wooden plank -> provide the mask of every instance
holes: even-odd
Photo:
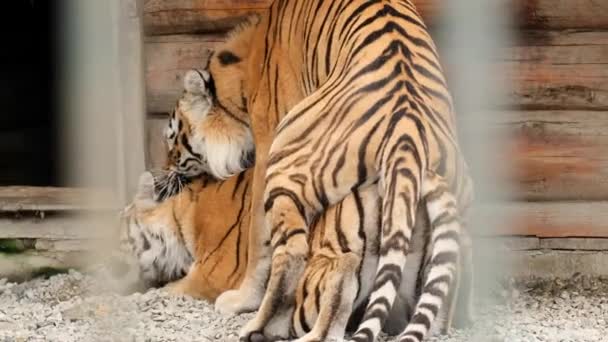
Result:
[[[608,32],[543,32],[533,31],[526,35],[527,39],[520,42],[518,46],[507,47],[503,51],[499,70],[505,71],[506,82],[514,85],[508,96],[506,105],[533,109],[575,109],[608,110]],[[224,40],[222,35],[179,35],[175,36],[148,37],[146,43],[146,81],[149,112],[161,113],[170,111],[181,91],[181,78],[187,69],[204,66],[210,51]]]
[[[224,32],[231,29],[249,16],[265,13],[272,4],[273,0],[147,0],[144,5],[144,16],[145,34],[154,35],[208,33]],[[415,3],[418,10],[425,20],[433,20],[441,8],[440,1],[416,0]]]
[[[597,201],[593,202],[511,202],[473,207],[472,223],[471,227],[475,235],[483,236],[500,235],[519,235],[543,237],[588,237],[603,238],[608,237],[608,201]]]
[[[601,30],[524,30],[519,31],[515,41],[517,45],[540,46],[576,46],[599,45],[608,45],[608,36],[605,31]]]
[[[115,211],[105,215],[79,216],[50,216],[43,218],[35,218],[31,217],[21,218],[14,218],[4,217],[0,218],[0,239],[39,239],[62,240],[70,239],[83,240],[116,237],[120,223]]]
[[[605,1],[591,0],[513,0],[515,11],[514,18],[520,27],[529,28],[558,29],[603,29],[608,28],[608,16],[601,13],[608,13],[608,5]]]
[[[147,150],[146,161],[147,169],[157,169],[161,168],[166,164],[167,150],[167,145],[166,145],[163,133],[167,124],[168,118],[163,116],[150,116],[147,121],[147,131],[146,138]]]
[[[497,129],[511,134],[506,153],[511,163],[511,181],[516,187],[516,198],[530,200],[601,200],[608,199],[608,130],[608,113],[597,111],[516,111],[512,112],[493,112],[491,118]]]
[[[518,46],[509,47],[503,51],[507,80],[513,84],[514,88],[509,97],[509,104],[517,106],[524,106],[535,109],[564,108],[603,110],[608,109],[608,31],[597,32],[549,31],[532,31],[524,32]]]
[[[146,35],[163,35],[167,34],[223,32],[233,27],[249,15],[263,13],[271,4],[273,0],[147,0],[144,4],[144,23]],[[600,14],[608,12],[608,5],[605,1],[591,0],[512,0],[505,2],[505,14],[512,13],[517,26],[532,29],[566,29],[570,28],[585,29],[608,29],[608,16]],[[441,18],[441,11],[444,5],[440,0],[413,0],[424,20],[431,25]]]
[[[176,101],[183,89],[182,77],[188,69],[205,67],[211,49],[223,41],[223,37],[218,35],[190,36],[179,35],[179,36],[148,37],[145,45],[146,65],[145,74],[148,112],[157,113],[166,113],[173,110]]]
[[[608,251],[608,238],[545,238],[540,240],[540,248],[546,249],[567,250],[585,250]]]
[[[608,272],[608,253],[604,252],[578,251],[527,251],[525,252],[512,252],[507,254],[506,260],[509,262],[507,267],[503,269],[512,276],[525,279],[536,278],[546,279],[565,278],[571,278],[576,274],[583,274],[587,276],[605,276]]]
[[[144,2],[144,26],[146,35],[159,35],[185,33],[197,33],[224,32],[230,29],[249,16],[263,12],[270,6],[273,0],[149,0]]]
[[[525,106],[530,109],[598,109],[602,110],[608,108],[608,64],[604,59],[604,63],[556,63],[552,61],[536,62],[518,62],[504,63],[504,70],[507,79],[511,81],[514,86],[513,91],[509,94],[508,104],[515,106]],[[589,49],[579,47],[580,51],[576,54],[581,54]],[[571,51],[576,51],[574,47]]]
[[[109,191],[78,188],[56,187],[9,186],[4,187],[0,187],[0,211],[46,211],[69,210],[94,209],[114,208],[116,201],[116,196]]]
[[[491,245],[506,249],[511,251],[534,250],[538,250],[540,247],[539,237],[523,236],[493,236],[491,237],[480,237],[474,238],[473,242],[473,246],[483,245],[486,246]]]

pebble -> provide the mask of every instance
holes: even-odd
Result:
[[[9,283],[5,280],[0,280],[0,341],[142,341],[236,341],[240,329],[254,314],[245,314],[232,317],[224,317],[216,313],[211,305],[205,302],[186,297],[172,297],[162,290],[155,289],[123,295],[117,294],[115,283],[109,288],[103,287],[111,282],[73,271],[66,274],[56,275],[48,279],[38,279],[19,284]],[[452,330],[449,335],[430,338],[432,342],[497,341],[603,341],[608,334],[606,318],[608,314],[608,278],[594,278],[583,275],[572,279],[529,279],[525,281],[506,280],[501,287],[489,293],[495,294],[479,299],[475,306],[476,310],[474,327],[462,330]],[[380,342],[392,342],[396,340],[382,335]]]

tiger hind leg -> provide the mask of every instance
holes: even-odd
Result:
[[[462,256],[460,266],[461,280],[456,299],[456,304],[454,320],[453,324],[455,328],[467,328],[471,326],[474,320],[473,317],[474,313],[472,300],[474,296],[473,290],[474,276],[472,241],[470,236],[464,228],[461,235],[461,242]]]
[[[155,182],[153,174],[147,171],[141,174],[138,181],[138,185],[136,193],[134,197],[133,203],[125,209],[125,213],[136,208],[141,210],[154,208],[160,204],[156,200],[157,196],[155,192]]]
[[[259,309],[254,318],[246,324],[241,333],[240,341],[249,342],[259,342],[277,338],[277,331],[271,327],[280,327],[272,321],[282,321],[293,308],[295,304],[295,293],[298,282],[306,264],[309,250],[308,243],[308,225],[302,215],[292,215],[299,212],[296,199],[286,195],[274,196],[270,194],[266,204],[267,227],[271,228],[271,242],[272,253],[270,277],[268,281],[266,290]],[[286,331],[281,331],[280,336]],[[288,330],[288,326],[283,328]]]
[[[424,283],[421,294],[411,320],[400,339],[400,342],[419,342],[424,340],[439,313],[443,310],[445,318],[440,324],[443,328],[449,328],[454,310],[453,304],[458,285],[458,269],[460,254],[460,244],[461,228],[456,201],[441,177],[431,172],[427,172],[423,184],[423,190],[432,231],[431,235],[432,253],[429,263],[429,270]]]
[[[306,318],[315,316],[315,309],[319,310],[311,330],[293,342],[339,341],[343,340],[348,321],[353,309],[353,304],[357,295],[358,287],[358,280],[355,272],[360,267],[361,258],[353,252],[346,252],[327,262],[314,262],[314,256],[309,265],[315,267],[317,275],[324,279],[313,279],[315,274],[305,271],[305,276],[300,286],[305,286],[312,281],[317,291],[308,291],[308,297],[304,298],[296,309],[293,319],[294,327],[302,328],[303,325],[307,325]],[[305,289],[299,288],[299,293],[303,293]],[[320,307],[317,308],[315,303],[319,303]],[[321,263],[323,269],[318,269]]]
[[[426,205],[423,200],[418,207],[415,226],[412,235],[410,243],[410,250],[405,267],[403,271],[403,279],[399,289],[399,293],[394,303],[388,319],[382,329],[386,333],[391,336],[397,336],[402,333],[410,320],[419,296],[418,289],[421,285],[424,279],[426,261],[428,261],[426,257],[430,255],[430,236],[431,232],[430,225],[428,218]]]
[[[415,150],[406,139],[397,139],[397,141],[386,144],[393,147],[385,149],[387,153],[382,162],[379,193],[383,194],[379,257],[372,288],[363,319],[353,336],[350,342],[371,342],[376,341],[392,309],[402,281],[403,271],[408,259],[412,234],[416,221],[416,213],[420,202],[421,192],[419,181],[423,178],[423,166],[417,161]]]

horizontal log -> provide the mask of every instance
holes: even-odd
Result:
[[[104,214],[88,216],[50,216],[43,218],[10,218],[4,217],[0,218],[0,239],[38,239],[61,240],[75,240],[108,239],[116,237],[119,230],[120,222],[115,211],[108,214]]]
[[[519,235],[534,236],[544,238],[581,237],[604,238],[608,237],[608,201],[597,201],[593,202],[511,202],[489,205],[479,205],[473,207],[471,224],[474,234],[481,236],[496,235]]]
[[[107,209],[114,208],[115,198],[109,191],[79,188],[57,187],[10,186],[0,187],[0,211],[47,211],[70,210],[93,209]]]
[[[542,240],[537,237],[531,236],[482,236],[478,237],[474,237],[473,242],[473,246],[493,246],[507,250],[512,251],[537,250],[540,248],[540,240]]]
[[[589,0],[513,0],[513,4],[515,11],[514,21],[521,27],[526,28],[559,29],[603,29],[608,28],[608,16],[599,14],[608,12],[608,5],[605,1]]]
[[[545,249],[568,250],[583,250],[604,251],[608,251],[608,238],[545,238],[540,240],[540,248]]]
[[[265,13],[272,3],[272,0],[149,0],[144,3],[144,32],[148,35],[189,34],[225,32],[237,25],[248,17],[252,15]],[[419,0],[414,2],[423,18],[431,20],[440,9],[440,5],[437,1]]]
[[[529,109],[588,109],[603,110],[608,109],[608,63],[565,63],[561,64],[548,62],[511,62],[504,65],[507,79],[512,82],[514,88],[508,95],[508,104],[512,106],[522,106]],[[590,49],[580,47],[581,53]]]
[[[608,36],[604,30],[528,30],[520,31],[515,41],[518,45],[543,46],[574,46],[597,45],[608,45]]]
[[[507,80],[512,84],[513,88],[509,95],[509,104],[515,106],[522,106],[535,109],[568,108],[600,110],[608,110],[608,31],[594,32],[550,31],[526,31],[516,46],[506,48],[502,53]]]
[[[608,274],[608,252],[594,251],[569,251],[550,250],[546,251],[522,251],[507,253],[505,268],[499,268],[500,272],[521,279],[529,280],[530,278],[554,281],[555,278],[570,279],[577,275],[584,274],[585,276],[600,277]],[[495,265],[475,260],[483,264],[475,271],[486,276],[484,265],[488,272],[496,271]],[[496,276],[501,276],[504,274],[499,274]]]
[[[515,196],[520,199],[533,200],[603,200],[608,199],[608,130],[608,116],[606,112],[594,111],[516,111],[492,113],[493,128],[511,135],[507,142],[508,148],[504,153],[511,162],[511,183],[516,186]]]
[[[147,111],[154,113],[166,113],[172,110],[183,89],[183,76],[188,69],[195,68],[201,68],[205,66],[211,49],[224,40],[221,36],[210,35],[196,36],[179,35],[177,36],[147,37],[145,45],[146,63],[145,75],[147,98]]]
[[[249,16],[266,10],[272,2],[271,0],[149,0],[144,2],[144,32],[148,35],[159,35],[183,33],[203,33],[227,31]]]
[[[146,0],[144,4],[144,32],[149,35],[164,35],[169,34],[223,32],[235,26],[249,15],[263,13],[270,7],[272,0]],[[511,12],[517,26],[530,29],[566,29],[570,28],[587,29],[608,29],[608,16],[599,14],[608,12],[608,4],[602,1],[592,0],[511,0],[505,4],[505,15]],[[441,18],[441,11],[444,5],[440,0],[413,0],[424,20],[431,25]]]
[[[504,72],[507,81],[512,85],[512,90],[508,93],[507,106],[534,109],[575,109],[608,110],[608,32],[545,32],[531,31],[528,40],[520,41],[521,45],[505,48],[499,58],[505,62],[498,63],[497,73]],[[177,98],[181,93],[181,78],[187,69],[204,66],[211,50],[223,41],[223,35],[178,35],[174,36],[150,37],[146,38],[146,84],[149,112],[164,113],[171,111]]]

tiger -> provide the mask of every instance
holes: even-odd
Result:
[[[183,92],[170,115],[163,135],[167,149],[166,163],[161,170],[142,173],[133,201],[123,211],[124,226],[121,232],[122,251],[135,256],[141,279],[148,286],[165,286],[169,292],[212,301],[220,294],[239,285],[244,275],[249,237],[250,194],[251,170],[247,171],[253,162],[252,138],[250,129],[237,122],[226,124],[231,118],[215,115],[204,80],[208,75],[193,70],[184,77]],[[221,175],[234,174],[238,175],[220,182],[210,176],[211,172]],[[199,139],[197,133],[206,130],[205,138]],[[246,146],[244,150],[237,150],[232,146]],[[206,160],[197,159],[204,155]]]
[[[227,116],[250,122],[255,144],[255,163],[253,171],[249,255],[245,276],[238,289],[225,292],[217,298],[215,306],[221,312],[234,313],[258,310],[241,332],[241,341],[263,341],[269,339],[276,322],[284,317],[281,302],[294,300],[292,295],[308,260],[310,228],[315,218],[356,190],[375,184],[381,200],[380,254],[367,307],[352,341],[375,341],[388,317],[402,281],[418,207],[424,205],[430,217],[434,210],[421,199],[438,191],[454,200],[447,201],[442,220],[450,230],[433,229],[432,240],[439,253],[433,253],[429,263],[438,267],[424,280],[423,292],[401,337],[401,341],[420,341],[424,339],[444,302],[456,288],[470,304],[472,276],[470,237],[458,218],[465,216],[473,193],[467,165],[458,144],[453,104],[432,38],[411,0],[384,0],[362,1],[274,0],[268,11],[233,33],[223,45],[218,47],[204,69],[209,73],[218,110]]]
[[[198,70],[190,70],[185,77],[185,90],[169,120],[165,133],[168,155],[166,168],[171,173],[145,173],[141,176],[137,194],[127,211],[128,241],[137,255],[144,278],[157,284],[169,283],[166,287],[170,292],[213,301],[221,291],[234,288],[242,278],[245,264],[243,256],[248,254],[246,241],[249,216],[250,187],[253,170],[246,170],[227,179],[211,178],[204,172],[194,175],[192,170],[211,170],[206,155],[210,152],[199,144],[201,139],[213,144],[233,141],[234,137],[217,137],[217,127],[201,123],[212,114],[208,75]],[[365,301],[371,288],[371,279],[378,259],[380,218],[379,197],[375,185],[355,192],[331,208],[311,225],[311,259],[298,285],[295,305],[287,310],[286,322],[281,322],[281,338],[311,336],[318,340],[342,339],[348,321],[353,319],[352,311]],[[410,289],[400,292],[406,299],[402,306],[413,305],[419,295],[420,272],[432,270],[432,267],[422,266],[429,244],[428,230],[418,229],[413,238],[413,254],[418,256],[407,261],[406,272],[412,275],[404,283]],[[243,159],[236,169],[246,169],[250,163],[249,154],[232,149],[237,155],[223,160]],[[243,133],[237,120],[224,121],[222,132]],[[392,330],[397,332],[407,319],[406,315],[396,314],[393,318]],[[426,220],[422,211],[419,222]]]
[[[247,258],[248,227],[249,211],[243,209],[249,207],[250,195],[249,188],[250,172],[245,172],[222,182],[200,177],[176,188],[178,192],[166,198],[162,198],[158,190],[164,176],[145,171],[140,177],[137,193],[133,201],[124,213],[126,223],[123,235],[123,250],[134,254],[137,262],[141,279],[149,287],[163,287],[172,294],[189,296],[213,302],[221,292],[238,287],[242,279]]]

